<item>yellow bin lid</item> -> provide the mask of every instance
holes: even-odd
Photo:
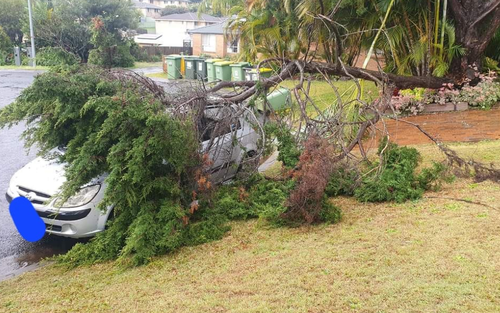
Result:
[[[259,71],[261,73],[265,73],[272,72],[272,69],[270,68],[260,68]],[[257,73],[257,69],[254,69],[249,72],[253,73]]]
[[[204,62],[209,63],[213,63],[225,61],[225,59],[208,59]]]
[[[225,66],[230,65],[236,62],[228,61],[224,61],[222,62],[217,62],[213,65],[220,66]]]

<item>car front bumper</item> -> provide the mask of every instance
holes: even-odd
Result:
[[[36,211],[46,225],[46,233],[64,237],[79,238],[91,237],[103,230],[106,218],[105,214],[96,208],[94,204],[90,203],[84,206],[76,208],[72,208],[71,210],[54,208],[47,206],[37,204],[33,204]],[[9,204],[14,199],[21,196],[9,188],[5,196]]]

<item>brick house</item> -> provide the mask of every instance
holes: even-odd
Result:
[[[168,6],[184,7],[188,7],[190,1],[188,0],[136,0],[140,2],[152,4],[161,8],[164,8]]]
[[[199,15],[194,12],[187,12],[189,13],[173,14],[159,17],[155,19],[156,34],[162,35],[162,39],[161,46],[182,47],[189,43],[190,39],[189,30],[201,27],[219,23],[223,20],[221,18],[212,16],[207,14],[203,14]]]
[[[148,2],[143,2],[136,0],[132,2],[134,8],[135,8],[140,11],[144,19],[148,17],[153,18],[157,18],[161,16],[161,10],[162,8],[156,5],[152,4]]]
[[[191,36],[193,52],[193,55],[209,55],[215,57],[224,57],[239,54],[240,45],[239,40],[229,40],[225,32],[225,22],[221,22],[219,23],[190,30],[188,32]]]

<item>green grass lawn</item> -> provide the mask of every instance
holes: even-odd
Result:
[[[331,85],[325,81],[313,81],[311,84],[311,88],[308,96],[314,101],[319,110],[324,110],[337,103],[338,97]],[[358,89],[356,85],[353,81],[336,81],[332,83],[337,89],[338,93],[341,97],[342,101],[345,102],[357,98],[358,94]],[[365,81],[363,84],[363,90],[360,94],[360,99],[369,102],[378,97],[379,91],[373,82]],[[293,88],[300,82],[293,80],[288,80],[280,84],[280,86],[288,88]],[[307,109],[308,115],[317,115],[316,111],[310,104]],[[294,110],[299,110],[294,96],[293,95]],[[303,88],[307,88],[306,83]]]
[[[162,62],[135,62],[133,67],[130,68],[135,69],[146,68],[155,67],[162,67]]]
[[[130,269],[121,269],[109,263],[67,271],[52,265],[0,283],[0,312],[475,312],[500,312],[500,225],[500,185],[489,182],[478,183],[466,179],[457,181],[437,193],[426,193],[423,200],[404,203],[364,204],[349,198],[336,198],[331,200],[343,209],[344,215],[340,224],[293,228],[270,228],[258,220],[232,223],[232,229],[222,240],[194,247],[187,247],[174,254],[158,258],[146,266]],[[463,155],[472,155],[485,161],[492,158],[499,164],[500,141],[489,141],[471,144],[452,144]],[[440,158],[431,145],[416,146],[422,152],[425,162]],[[466,203],[446,198],[462,198],[483,203],[487,206]]]
[[[156,73],[149,73],[145,74],[146,77],[155,78],[161,78],[166,79],[168,78],[166,73],[160,72]]]

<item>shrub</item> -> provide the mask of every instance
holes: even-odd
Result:
[[[397,114],[408,115],[416,115],[422,112],[424,108],[424,101],[425,89],[421,88],[411,89],[403,90],[399,91],[398,95],[392,98],[392,103]]]
[[[0,51],[7,51],[11,49],[12,49],[13,46],[11,41],[9,37],[1,26],[0,27]]]
[[[455,99],[455,101],[459,101],[466,102],[471,106],[476,107],[483,109],[489,109],[500,101],[500,83],[495,81],[496,77],[496,73],[492,72],[486,74],[481,74],[479,77],[481,81],[475,86],[467,84],[463,87],[459,94]]]
[[[7,65],[11,64],[11,62],[10,58],[11,54],[7,52],[3,51],[0,51],[0,66]]]
[[[39,49],[36,55],[36,59],[37,65],[44,66],[72,65],[77,64],[79,61],[78,57],[69,52],[66,51],[58,47],[45,47],[40,49]]]
[[[443,182],[450,183],[456,178],[454,176],[447,173],[447,167],[441,163],[433,162],[432,168],[425,168],[421,171],[417,177],[418,182],[420,187],[425,190],[430,190],[437,191],[441,189]]]
[[[198,10],[198,4],[194,3],[193,3],[186,7],[182,7],[170,5],[165,6],[162,10],[162,13],[161,11],[162,16],[167,15],[173,14],[177,14],[191,12],[197,12]]]
[[[469,106],[484,109],[489,109],[500,101],[500,82],[497,81],[497,73],[494,71],[489,71],[486,73],[478,73],[476,79],[466,79],[462,88],[457,90],[453,84],[449,84],[441,88],[436,92],[427,92],[424,101],[427,103],[433,103],[444,104],[450,102],[466,102]],[[477,72],[477,68],[473,68],[474,72]]]
[[[129,42],[130,46],[130,52],[136,61],[142,62],[146,62],[151,61],[149,56],[146,51],[142,50],[140,46],[135,42],[133,41],[131,41]]]
[[[111,33],[106,30],[105,23],[102,18],[98,17],[92,18],[92,35],[91,42],[95,48],[91,50],[89,54],[88,63],[107,68],[116,67],[132,67],[134,64],[134,57],[131,55],[129,42],[124,42],[120,39],[118,39]]]
[[[279,225],[285,224],[282,218],[282,214],[287,210],[286,203],[291,191],[295,185],[295,181],[291,180],[279,182],[268,180],[269,181],[264,180],[257,184],[256,184],[250,188],[250,193],[248,199],[251,206],[259,218],[266,220],[272,224]]]
[[[124,45],[120,45],[108,47],[104,49],[95,49],[91,50],[88,59],[88,63],[107,68],[116,67],[132,67],[134,64],[134,58],[130,52],[130,47],[125,44]]]
[[[444,105],[450,103],[466,102],[469,106],[484,109],[489,109],[500,101],[500,82],[497,81],[497,68],[498,63],[492,63],[491,58],[488,65],[492,69],[485,73],[479,73],[475,79],[466,79],[462,87],[458,89],[452,84],[445,85],[437,91],[433,90],[426,90],[422,88],[416,88],[412,90],[402,90],[391,99],[397,114],[411,114],[415,115],[423,111],[425,104],[430,104],[432,103]],[[478,68],[474,68],[475,73]]]
[[[149,57],[149,62],[158,62],[162,61],[162,56],[160,55],[153,55]]]
[[[168,5],[170,6],[165,6],[162,10],[161,15],[162,13],[162,16],[166,15],[175,14],[187,13],[189,11],[188,8],[176,6],[174,6]]]

